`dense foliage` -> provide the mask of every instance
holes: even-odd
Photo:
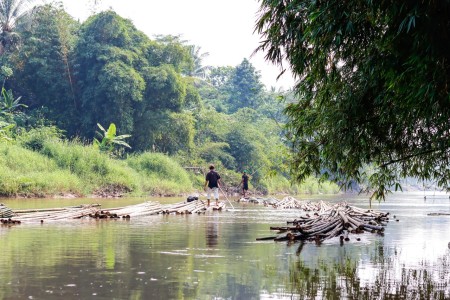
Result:
[[[302,180],[313,174],[332,179],[343,186],[350,186],[354,182],[360,183],[369,176],[369,189],[375,188],[374,198],[383,198],[390,189],[399,187],[399,178],[411,176],[425,180],[435,180],[438,186],[449,189],[450,169],[450,54],[448,50],[450,26],[450,1],[345,1],[261,0],[260,14],[256,29],[263,35],[263,41],[258,50],[265,52],[268,60],[280,64],[287,60],[290,67],[299,80],[296,89],[298,101],[288,106],[287,111],[294,155],[292,166],[297,179]],[[370,175],[364,171],[367,164],[374,164],[376,168]]]
[[[208,54],[199,52],[201,48],[184,41],[178,36],[159,36],[151,39],[135,27],[131,21],[121,17],[111,10],[92,15],[82,23],[75,20],[57,4],[34,7],[27,16],[27,25],[13,28],[20,41],[15,47],[4,47],[0,57],[2,68],[0,74],[6,97],[1,97],[0,142],[16,147],[26,148],[32,162],[33,156],[28,151],[33,151],[46,156],[53,161],[45,172],[52,173],[56,167],[68,173],[74,186],[69,188],[83,195],[82,185],[91,193],[97,189],[92,185],[96,179],[100,188],[110,183],[127,191],[166,193],[185,191],[186,187],[202,187],[201,176],[192,174],[187,181],[184,173],[176,169],[176,174],[160,172],[162,166],[175,172],[172,164],[206,170],[209,163],[215,163],[227,187],[234,188],[240,183],[240,174],[245,168],[251,175],[251,187],[264,192],[299,190],[298,186],[290,187],[285,157],[286,147],[283,140],[285,117],[280,113],[284,106],[278,96],[286,92],[267,91],[261,82],[259,73],[246,58],[237,66],[216,67],[202,66],[202,60]],[[20,193],[20,184],[12,189],[0,188],[0,193],[8,194]],[[0,179],[9,182],[15,178],[6,175],[10,170],[4,169]],[[123,164],[138,169],[138,174],[132,170],[125,176]],[[181,183],[179,189],[174,182],[164,181],[171,176]],[[111,159],[123,160],[114,167],[109,166]],[[46,186],[42,191],[52,191],[56,189]],[[98,172],[106,177],[97,181]],[[145,173],[141,180],[134,179]],[[42,158],[36,157],[39,165]],[[33,193],[31,188],[24,193]],[[151,169],[142,172],[146,166]]]

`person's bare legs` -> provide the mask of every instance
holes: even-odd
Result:
[[[219,203],[219,188],[214,188],[214,193],[216,204],[217,207]]]
[[[212,191],[212,189],[208,187],[207,190],[207,205],[209,208],[210,204],[210,199]]]

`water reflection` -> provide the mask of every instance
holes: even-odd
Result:
[[[396,265],[391,262],[397,258],[394,253],[385,252],[386,248],[382,245],[375,247],[369,264],[377,267],[367,269],[359,257],[362,253],[342,253],[338,261],[333,262],[327,257],[318,256],[316,260],[300,258],[290,269],[290,278],[293,290],[299,298],[315,299],[319,298],[332,299],[450,299],[450,253],[448,252],[438,259],[439,263],[430,265],[427,261],[421,261],[416,268],[401,267],[397,269]],[[370,280],[366,280],[369,275]]]
[[[215,248],[217,246],[218,242],[218,230],[219,224],[217,221],[211,220],[206,223],[206,229],[205,233],[206,237],[206,242],[207,246],[211,248]]]
[[[449,235],[450,216],[428,217],[427,212],[450,211],[449,198],[428,197],[425,204],[422,195],[397,195],[373,208],[391,212],[400,222],[389,222],[384,236],[369,234],[359,235],[360,241],[353,239],[340,245],[338,240],[327,241],[318,246],[313,243],[276,243],[272,241],[256,241],[257,237],[270,236],[269,226],[280,226],[297,217],[296,211],[278,211],[255,205],[237,207],[233,212],[219,212],[214,214],[173,216],[163,215],[127,220],[78,220],[74,222],[31,224],[9,227],[0,227],[0,299],[235,299],[406,299],[449,299],[450,265]],[[345,199],[361,207],[369,206],[367,199],[355,197]],[[327,201],[342,201],[342,198],[328,198]],[[15,203],[7,203],[13,209]]]

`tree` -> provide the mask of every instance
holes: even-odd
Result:
[[[235,113],[238,109],[246,107],[255,108],[261,103],[261,98],[264,91],[264,86],[261,82],[259,73],[247,59],[244,59],[237,67],[219,67],[211,68],[207,78],[207,80],[213,87],[217,88],[218,92],[217,98],[213,101],[209,101],[214,107],[220,111],[225,111],[229,113]]]
[[[244,59],[236,68],[230,79],[230,83],[231,89],[228,102],[229,102],[230,112],[234,112],[241,108],[245,107],[249,107],[255,109],[259,105],[261,101],[261,97],[264,87],[260,80],[260,74],[248,60]]]
[[[76,93],[76,83],[73,76],[74,64],[74,48],[77,38],[76,34],[79,29],[80,25],[61,8],[50,5],[45,5],[34,8],[32,26],[20,32],[22,37],[23,45],[20,50],[12,61],[16,70],[14,78],[10,83],[16,91],[23,95],[31,109],[46,107],[45,117],[50,118],[55,122],[57,126],[67,131],[69,135],[74,135],[80,126],[78,109],[79,105]]]
[[[340,1],[262,0],[256,30],[264,39],[256,51],[265,51],[266,59],[278,64],[287,61],[294,74],[299,78],[296,88],[299,102],[290,104],[287,108],[293,153],[292,169],[298,180],[303,180],[311,174],[321,175],[323,179],[330,178],[345,188],[354,181],[361,182],[366,175],[361,169],[367,164],[374,164],[378,169],[368,178],[374,198],[382,199],[393,187],[400,188],[399,181],[402,177],[410,176],[435,180],[440,187],[450,190],[450,101],[448,87],[450,83],[450,54],[448,50],[450,26],[449,19],[450,1]]]
[[[142,66],[146,66],[146,62],[143,54],[146,46],[149,41],[147,37],[136,29],[130,21],[122,18],[112,11],[107,11],[91,17],[82,25],[78,42],[75,49],[77,68],[77,76],[80,92],[80,109],[82,117],[82,135],[90,138],[97,123],[116,123],[121,130],[133,134],[134,122],[133,117],[135,105],[143,100],[146,84],[141,71]]]
[[[148,59],[152,66],[160,66],[164,64],[170,64],[176,71],[181,73],[188,74],[193,70],[194,66],[194,57],[191,56],[191,46],[186,45],[187,41],[181,40],[181,36],[163,35],[158,35],[156,38],[156,43],[152,43],[148,48],[147,55]]]
[[[189,46],[191,56],[193,61],[193,66],[191,71],[190,69],[187,75],[205,80],[207,76],[207,73],[211,67],[209,66],[204,66],[203,64],[203,60],[209,56],[209,52],[207,52],[201,53],[201,47],[193,45]]]
[[[19,44],[20,38],[18,34],[15,30],[16,26],[20,21],[28,16],[28,4],[34,1],[30,0],[1,0],[0,3],[0,55],[14,48]]]
[[[136,119],[135,133],[133,139],[133,143],[135,150],[142,151],[150,150],[152,151],[170,154],[172,155],[180,151],[189,152],[193,146],[193,141],[195,132],[194,127],[194,119],[192,115],[188,113],[181,113],[159,110],[147,110]]]

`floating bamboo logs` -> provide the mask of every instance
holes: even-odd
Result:
[[[40,222],[44,220],[54,221],[61,220],[74,219],[81,218],[90,214],[94,214],[97,210],[95,206],[93,207],[89,205],[85,205],[77,207],[69,207],[62,210],[58,210],[50,211],[46,210],[42,211],[26,213],[22,213],[17,216],[17,219],[22,221],[33,222],[39,221]]]
[[[0,219],[0,224],[3,226],[9,226],[17,224],[21,224],[21,221],[19,220],[14,220],[10,218],[6,219]]]
[[[133,205],[102,210],[99,204],[81,205],[62,208],[30,209],[13,211],[8,208],[8,215],[5,213],[5,217],[14,216],[20,221],[31,222],[57,221],[74,219],[89,218],[98,220],[109,219],[129,219],[133,217],[139,217],[160,214],[183,214],[204,213],[208,210],[221,210],[225,207],[225,203],[221,202],[217,205],[212,205],[208,207],[202,200],[196,200],[198,201],[176,203],[174,204],[163,205],[157,202],[150,201]],[[6,207],[2,205],[0,208],[3,208],[2,212],[6,212]]]
[[[340,236],[340,241],[350,241],[349,234],[358,234],[365,231],[382,234],[389,219],[388,217],[389,213],[378,212],[371,210],[365,210],[349,205],[345,202],[332,205],[321,201],[315,204],[307,203],[301,207],[316,212],[311,216],[307,214],[293,221],[287,221],[293,226],[274,227],[270,227],[271,230],[278,230],[278,236],[272,239],[276,241],[291,241],[295,240],[314,241],[318,243],[331,238]],[[291,206],[293,199],[287,199],[279,207]],[[270,239],[268,238],[258,238],[258,240]]]
[[[152,202],[148,201],[143,203],[127,206],[118,208],[112,208],[107,210],[111,213],[115,213],[118,217],[129,216],[129,218],[133,217],[154,215],[159,213],[162,211],[163,207],[160,203],[156,202]]]

